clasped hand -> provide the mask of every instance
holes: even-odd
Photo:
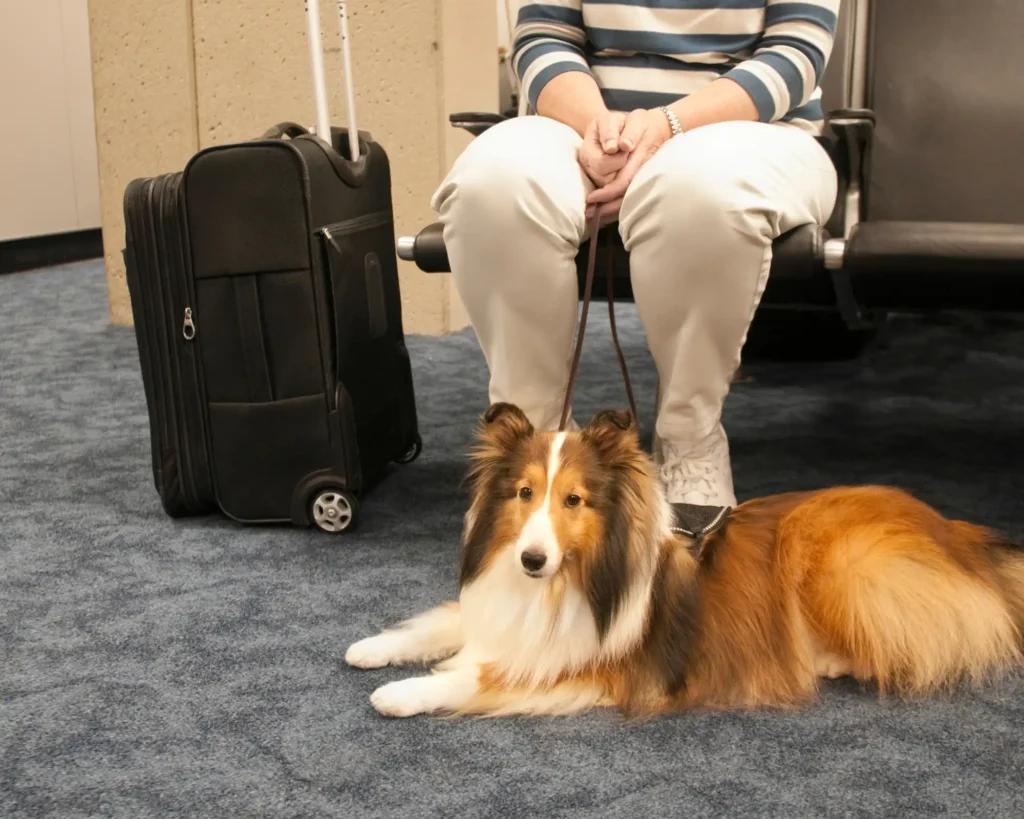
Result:
[[[589,125],[577,153],[579,164],[597,187],[587,198],[586,219],[592,218],[595,208],[600,206],[602,210],[600,222],[602,226],[615,222],[625,193],[637,172],[672,135],[668,120],[660,110],[637,109],[629,113],[607,111],[597,116]]]

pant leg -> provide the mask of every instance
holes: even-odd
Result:
[[[666,445],[666,460],[717,458],[718,465],[696,463],[682,478],[702,481],[707,502],[735,503],[721,414],[747,333],[765,286],[771,263],[772,241],[784,232],[805,223],[824,223],[830,216],[836,197],[836,175],[828,155],[812,137],[794,128],[753,122],[727,122],[700,128],[669,140],[639,172],[625,195],[620,214],[620,231],[630,256],[634,297],[659,374],[661,399],[656,427],[657,438]]]
[[[431,201],[440,218],[454,281],[478,337],[490,371],[489,399],[517,404],[537,428],[557,429],[563,401],[578,310],[575,258],[586,233],[585,198],[593,187],[575,160],[580,138],[570,127],[538,115],[510,119],[485,131],[464,150]]]

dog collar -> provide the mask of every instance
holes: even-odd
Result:
[[[684,503],[672,504],[676,525],[671,527],[671,531],[684,536],[693,540],[696,551],[696,555],[699,559],[703,552],[703,548],[706,537],[720,529],[727,521],[732,508],[728,507],[709,506]]]

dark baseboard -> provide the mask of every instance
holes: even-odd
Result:
[[[90,229],[0,242],[0,274],[28,270],[90,259],[101,258],[103,254],[101,229]]]

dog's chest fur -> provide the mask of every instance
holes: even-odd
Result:
[[[466,643],[463,653],[464,659],[496,666],[508,681],[529,685],[551,684],[564,675],[590,668],[622,655],[640,640],[646,625],[650,595],[651,577],[635,580],[607,634],[601,640],[590,603],[574,584],[558,579],[544,584],[528,577],[515,565],[510,548],[499,553],[484,572],[463,588],[460,599]]]

